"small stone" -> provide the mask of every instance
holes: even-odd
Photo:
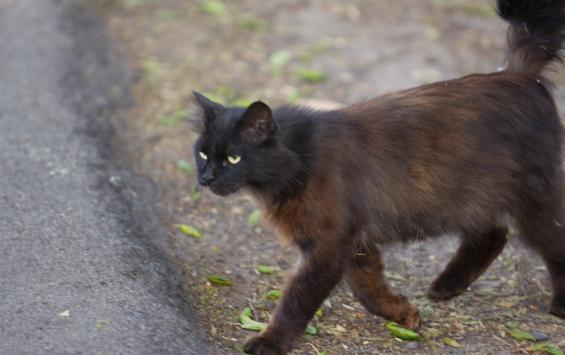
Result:
[[[536,331],[532,331],[531,333],[535,339],[536,342],[542,342],[547,341],[549,340],[549,336],[546,334],[542,332]]]

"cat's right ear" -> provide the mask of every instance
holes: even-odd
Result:
[[[203,114],[199,122],[193,122],[198,126],[204,124],[204,128],[208,128],[218,116],[221,112],[225,110],[225,107],[222,105],[213,101],[197,91],[192,91],[196,101],[203,110]]]
[[[243,140],[249,143],[257,145],[264,142],[275,134],[275,125],[270,107],[261,101],[256,101],[249,106],[241,117],[240,134]]]

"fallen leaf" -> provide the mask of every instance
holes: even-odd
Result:
[[[448,337],[444,337],[443,339],[443,343],[451,347],[457,348],[461,348],[464,346],[458,342],[457,341],[453,339]]]
[[[247,307],[242,312],[239,317],[242,329],[257,331],[261,331],[267,327],[267,323],[255,321],[253,317],[251,309]]]
[[[311,335],[316,335],[318,332],[318,328],[314,327],[316,326],[308,325],[305,330],[305,333]]]
[[[430,327],[431,328],[426,328],[423,332],[424,337],[427,339],[433,339],[437,338],[441,336],[445,333],[443,329],[432,328]]]
[[[64,317],[69,317],[70,315],[70,310],[66,309],[68,310],[64,310],[63,312],[59,313],[59,316]]]
[[[531,341],[535,341],[535,337],[531,334],[518,328],[512,328],[507,330],[510,335],[516,339],[522,341],[527,340]]]
[[[101,329],[109,322],[107,321],[97,321],[95,325],[96,329]]]
[[[288,94],[286,100],[287,102],[291,104],[295,104],[299,101],[300,97],[300,93],[298,89],[294,88],[292,88]]]
[[[230,286],[232,285],[232,281],[229,279],[221,276],[215,275],[211,275],[207,278],[209,282],[215,285],[226,286]]]
[[[337,326],[336,324],[335,330],[340,333],[343,333],[347,331],[347,329],[342,326],[338,324]]]
[[[238,107],[245,107],[245,108],[251,105],[255,100],[248,98],[240,98],[233,101],[232,100],[232,105]]]
[[[561,350],[556,345],[549,343],[547,343],[543,342],[545,343],[540,343],[533,345],[525,350],[528,350],[526,351],[539,352],[544,351],[546,354],[551,355],[564,355],[564,352]]]
[[[202,11],[210,15],[215,16],[219,16],[225,14],[226,9],[222,1],[216,0],[206,0],[201,3],[201,7]]]
[[[178,224],[177,226],[182,233],[186,235],[200,240],[204,238],[203,237],[202,232],[195,228],[191,226],[184,224]]]
[[[397,273],[388,271],[384,271],[384,274],[387,279],[404,282],[408,281],[407,280],[405,277]]]
[[[390,322],[386,324],[386,328],[390,331],[393,336],[400,339],[410,341],[417,341],[421,340],[421,335],[416,332],[412,330],[401,327],[400,325],[394,322]]]
[[[279,290],[272,290],[267,293],[267,299],[274,301],[279,299],[281,295],[281,291]]]
[[[272,274],[278,270],[278,268],[264,265],[257,265],[255,269],[257,269],[255,270],[261,274],[265,274],[268,275]]]
[[[269,63],[274,66],[281,66],[287,64],[291,57],[291,55],[290,51],[286,50],[280,50],[272,53],[269,58]]]
[[[241,354],[245,354],[245,352],[243,346],[240,344],[235,344],[234,347],[237,352]]]
[[[193,167],[191,163],[186,160],[182,159],[177,161],[177,167],[182,171],[188,174],[192,174],[193,170]]]
[[[261,218],[261,212],[259,209],[255,209],[249,216],[247,220],[248,225],[253,226],[257,225],[260,222]]]
[[[493,8],[493,7],[487,4],[464,4],[462,7],[465,12],[470,15],[481,17],[491,17],[496,16],[496,12]]]
[[[239,22],[240,26],[248,30],[255,31],[255,30],[259,30],[265,27],[267,25],[264,21],[254,17],[248,17],[244,18]]]
[[[322,71],[318,70],[308,69],[302,69],[297,72],[299,78],[303,81],[310,83],[318,83],[326,81],[328,77],[327,74]]]
[[[199,186],[195,185],[191,187],[190,192],[190,196],[193,201],[197,201],[201,198],[201,194]]]

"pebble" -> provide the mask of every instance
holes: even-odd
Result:
[[[531,333],[535,339],[536,342],[542,342],[547,341],[549,340],[549,336],[546,334],[542,332],[536,331],[534,331]]]

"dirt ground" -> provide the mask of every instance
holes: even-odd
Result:
[[[257,320],[267,321],[276,301],[267,299],[268,292],[279,288],[296,259],[297,251],[280,245],[269,227],[261,223],[252,201],[244,195],[221,198],[197,187],[192,151],[195,135],[184,121],[192,111],[191,90],[198,90],[226,103],[241,104],[260,98],[273,105],[307,99],[328,100],[345,104],[394,90],[471,73],[493,71],[502,64],[505,25],[497,18],[488,1],[454,0],[355,0],[197,1],[175,0],[100,0],[112,34],[135,70],[137,104],[126,114],[128,131],[123,144],[129,144],[138,172],[154,180],[160,191],[160,205],[163,221],[170,226],[169,252],[183,272],[188,297],[199,312],[201,323],[217,353],[239,353],[244,338],[253,333],[241,328],[238,316],[245,307],[251,307]],[[404,245],[393,245],[386,248],[387,276],[394,288],[411,298],[420,308],[423,317],[422,342],[408,342],[393,338],[385,326],[385,321],[366,312],[343,284],[336,290],[313,321],[318,334],[305,336],[296,346],[295,354],[495,353],[499,354],[532,352],[533,341],[519,341],[510,335],[510,329],[518,328],[565,349],[565,322],[546,313],[551,291],[545,268],[539,258],[528,251],[513,237],[511,243],[483,276],[461,297],[442,303],[433,303],[425,297],[426,288],[450,258],[457,244],[454,238]],[[565,108],[565,76],[554,73],[560,107]],[[201,231],[203,239],[190,237],[180,232],[176,224],[187,224]],[[219,275],[232,281],[231,286],[217,286],[208,281],[209,275]],[[258,264],[275,267],[273,274],[262,274],[256,271]],[[449,346],[446,337],[456,340],[461,347]]]

